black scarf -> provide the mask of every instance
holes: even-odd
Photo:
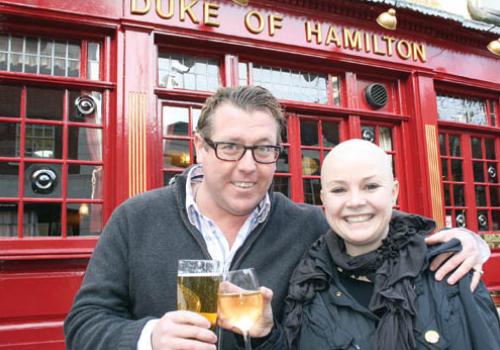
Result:
[[[374,341],[375,349],[382,350],[408,350],[416,348],[416,342],[414,336],[414,324],[416,295],[412,283],[415,277],[421,272],[425,259],[426,246],[423,237],[435,228],[434,222],[425,218],[415,215],[405,214],[394,211],[390,224],[389,233],[381,247],[374,251],[364,255],[353,257],[346,254],[344,241],[331,231],[324,236],[327,247],[335,264],[350,274],[367,276],[374,282],[374,289],[369,307],[371,311],[381,316],[376,332]],[[317,249],[322,244],[319,240],[309,252],[309,256],[300,263],[292,279],[287,303],[288,315],[285,325],[287,329],[290,344],[292,349],[302,321],[302,306],[313,298],[316,292],[327,289],[331,275],[331,267]]]

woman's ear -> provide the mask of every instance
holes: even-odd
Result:
[[[397,201],[399,193],[399,184],[398,180],[395,179],[393,182],[392,195],[393,201],[393,205],[395,205]]]

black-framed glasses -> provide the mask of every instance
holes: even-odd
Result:
[[[208,138],[204,138],[205,143],[209,146],[214,149],[216,157],[221,160],[228,161],[238,161],[242,159],[247,150],[251,150],[252,156],[256,163],[267,164],[275,163],[278,159],[281,151],[281,147],[277,145],[262,145],[246,146],[242,144],[227,142],[214,142]]]

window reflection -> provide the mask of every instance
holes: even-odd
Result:
[[[99,235],[103,226],[102,217],[102,205],[94,203],[67,203],[67,236],[80,236]]]
[[[476,100],[468,98],[455,97],[444,95],[437,95],[437,103],[439,119],[463,123],[482,125],[488,125],[485,101],[483,100]]]
[[[18,185],[19,177],[19,162],[0,162],[0,197],[17,197],[18,193],[19,183]]]
[[[305,179],[303,180],[304,190],[304,202],[307,203],[317,205],[321,205],[320,192],[321,188],[320,181],[319,179]]]
[[[18,217],[17,213],[18,207],[17,203],[0,202],[0,237],[14,237],[18,235]],[[2,190],[0,187],[0,193]]]
[[[61,203],[25,203],[24,208],[23,224],[25,237],[46,236],[61,236]]]
[[[318,122],[313,120],[302,120],[300,124],[301,145],[306,146],[319,146],[318,137],[318,131],[317,126]]]
[[[164,167],[187,168],[191,163],[190,155],[189,150],[189,140],[164,140],[164,144],[163,148],[164,152],[163,156],[164,162]]]
[[[291,197],[290,178],[288,177],[280,176],[276,176],[274,177],[273,186],[273,190],[277,192],[279,192],[290,198]]]
[[[99,199],[103,198],[102,194],[103,170],[102,166],[84,165],[78,165],[72,164],[68,166],[68,183],[67,194],[68,198],[80,198]]]
[[[64,90],[48,89],[43,88],[27,87],[27,99],[26,114],[28,118],[46,119],[53,120],[63,120],[63,104]]]
[[[102,130],[97,128],[93,128],[70,126],[68,129],[68,158],[77,160],[102,161]]]

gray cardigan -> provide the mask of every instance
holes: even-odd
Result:
[[[101,236],[88,265],[84,280],[64,325],[65,336],[68,349],[86,350],[113,349],[135,349],[142,329],[148,320],[161,317],[166,312],[176,310],[176,285],[177,263],[178,259],[201,259],[210,257],[201,234],[187,219],[185,204],[185,173],[173,185],[144,193],[128,200],[115,210]],[[255,267],[261,284],[274,290],[273,311],[280,322],[290,275],[304,252],[328,227],[320,208],[294,203],[281,194],[270,192],[271,210],[267,219],[256,227],[236,254],[231,265],[232,269],[248,267]],[[237,338],[233,333],[223,332],[221,350],[231,350],[235,348]]]

